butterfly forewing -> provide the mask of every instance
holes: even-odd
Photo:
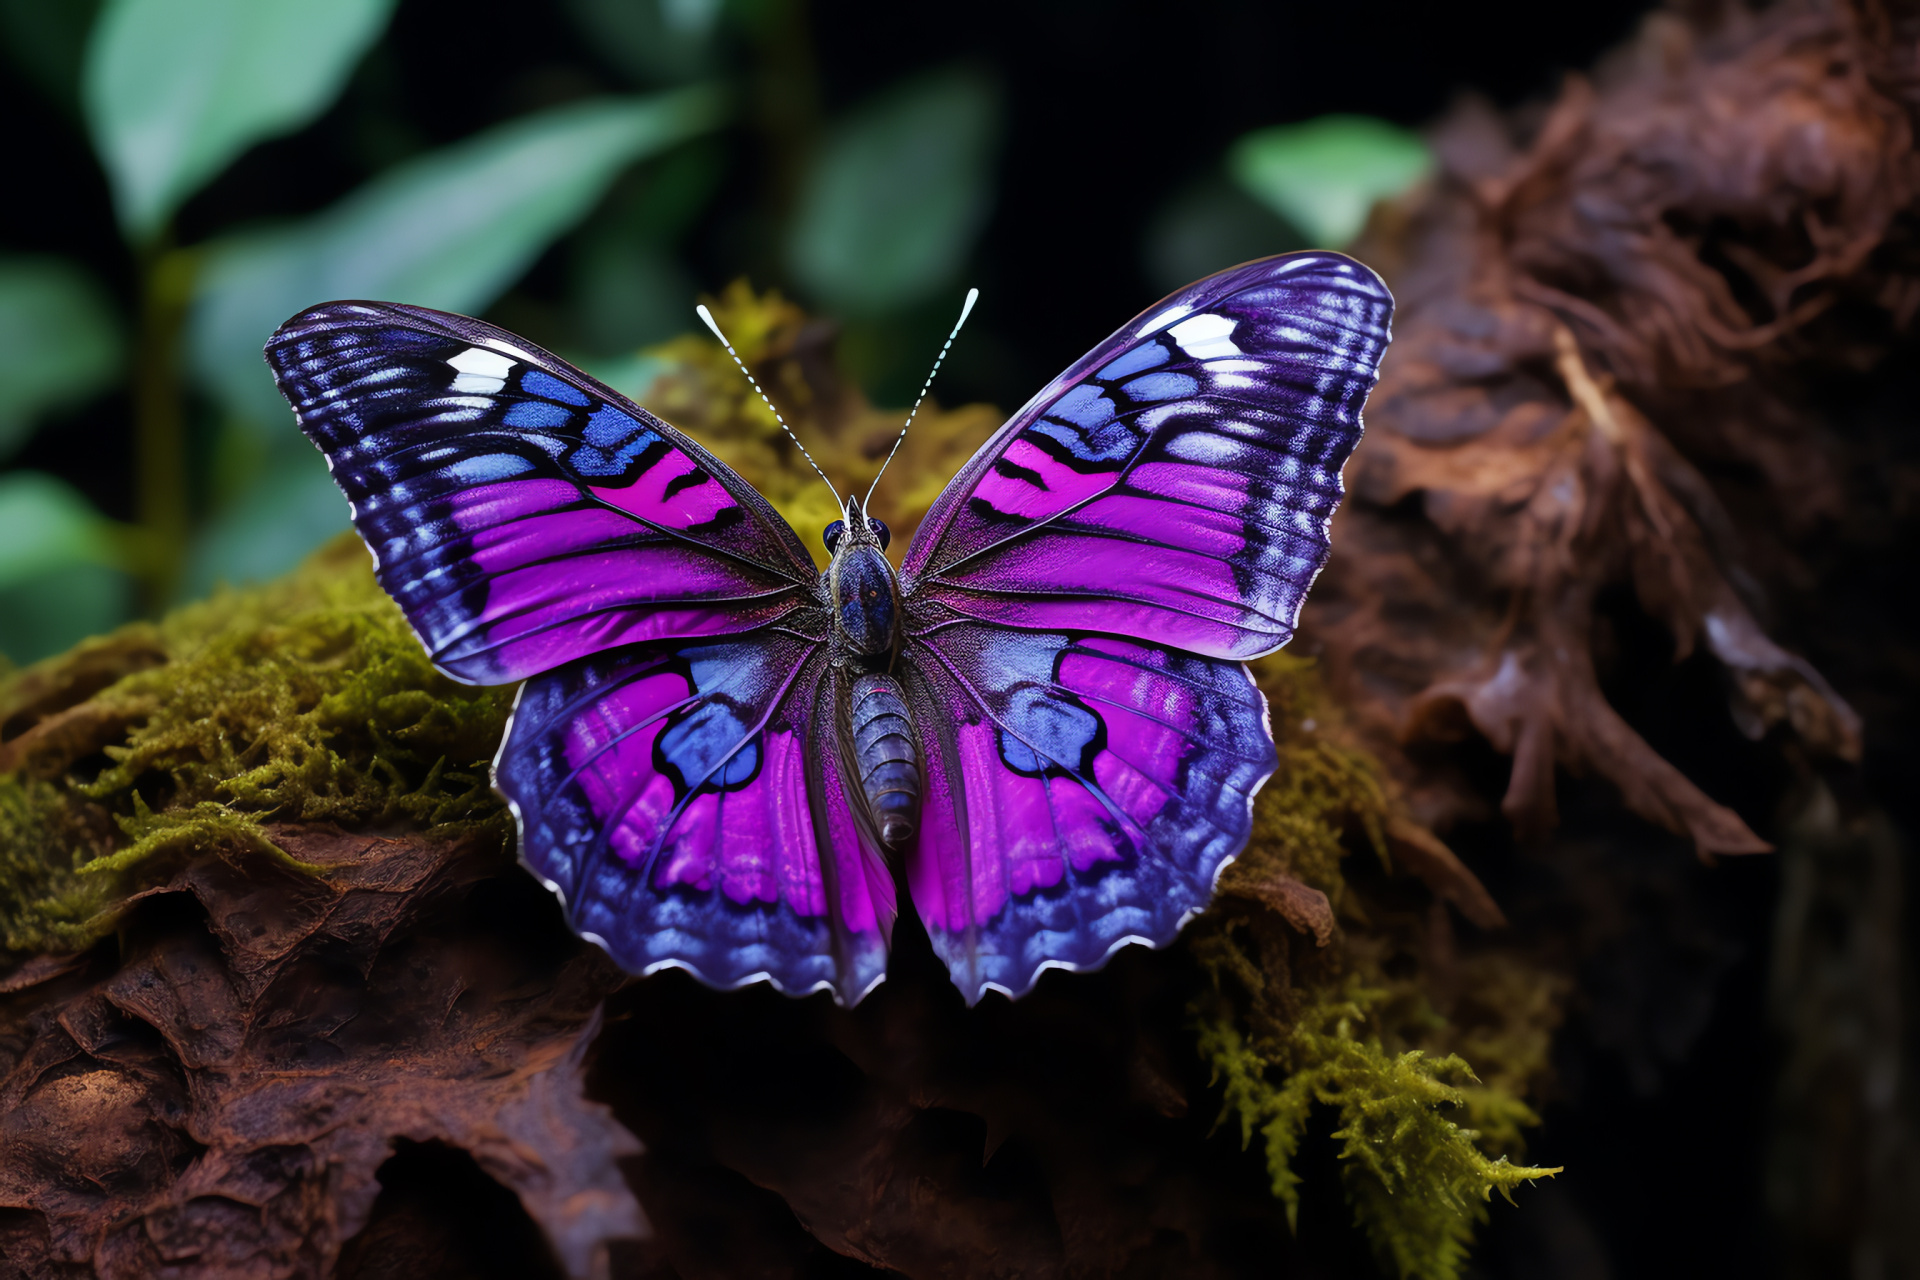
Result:
[[[690,439],[546,352],[481,321],[393,304],[342,302],[312,308],[283,325],[266,348],[276,379],[352,504],[354,522],[375,554],[380,582],[401,605],[442,670],[471,683],[502,683],[525,678],[576,657],[629,642],[746,632],[810,607],[815,568],[791,529],[756,492]]]
[[[997,432],[935,503],[904,560],[905,588],[923,626],[962,615],[1011,626],[1096,629],[1143,636],[1214,656],[1244,658],[1270,651],[1290,639],[1300,603],[1327,555],[1327,523],[1342,494],[1340,469],[1361,435],[1360,412],[1387,341],[1392,299],[1373,272],[1340,254],[1309,253],[1264,260],[1207,279],[1162,302],[1091,352]]]

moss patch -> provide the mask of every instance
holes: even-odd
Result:
[[[487,765],[504,729],[514,690],[464,687],[436,673],[400,612],[373,580],[368,555],[357,539],[346,535],[284,580],[258,588],[217,594],[138,631],[165,659],[110,681],[80,704],[51,713],[75,721],[115,726],[115,740],[72,748],[45,779],[17,773],[0,777],[0,875],[5,878],[4,942],[9,951],[64,950],[85,945],[112,927],[114,903],[167,875],[185,857],[217,847],[282,858],[262,829],[262,821],[319,821],[372,829],[483,822],[505,826],[504,806],[490,789]],[[67,688],[61,664],[91,661],[88,649],[0,682],[0,706],[18,686]]]
[[[1460,1275],[1490,1195],[1557,1171],[1511,1164],[1523,1151],[1522,1129],[1539,1123],[1524,1099],[1541,1083],[1566,988],[1563,979],[1498,950],[1445,961],[1450,974],[1436,972],[1434,921],[1391,904],[1371,903],[1344,878],[1340,861],[1352,851],[1387,861],[1386,828],[1398,815],[1391,787],[1371,756],[1349,745],[1311,661],[1279,654],[1255,666],[1268,699],[1281,763],[1256,802],[1253,836],[1245,853],[1222,878],[1220,897],[1192,932],[1190,944],[1210,982],[1190,1003],[1200,1053],[1224,1092],[1224,1118],[1236,1120],[1245,1141],[1261,1137],[1274,1193],[1293,1224],[1300,1202],[1294,1157],[1316,1107],[1333,1113],[1349,1202],[1384,1265],[1403,1278],[1452,1280]],[[1344,927],[1322,945],[1306,935],[1271,886],[1290,881],[1321,892]],[[1446,995],[1449,988],[1474,992],[1471,1000]]]

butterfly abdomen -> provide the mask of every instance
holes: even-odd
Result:
[[[899,849],[912,839],[918,828],[921,780],[915,731],[900,683],[888,675],[864,674],[855,679],[851,693],[849,724],[856,767],[873,827],[887,847]]]

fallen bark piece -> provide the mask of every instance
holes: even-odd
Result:
[[[1354,497],[1335,520],[1330,568],[1305,609],[1302,634],[1325,655],[1332,685],[1415,800],[1415,817],[1442,828],[1481,812],[1483,797],[1421,743],[1474,731],[1514,763],[1501,809],[1524,837],[1554,826],[1556,770],[1599,773],[1643,819],[1690,837],[1702,858],[1770,849],[1743,821],[1660,755],[1603,695],[1609,609],[1634,608],[1666,630],[1675,663],[1702,648],[1726,669],[1733,723],[1753,738],[1779,727],[1822,755],[1859,759],[1861,719],[1816,668],[1767,633],[1770,599],[1803,578],[1789,544],[1838,515],[1849,456],[1807,392],[1826,371],[1866,369],[1885,355],[1920,303],[1920,279],[1898,245],[1920,194],[1912,111],[1920,104],[1882,7],[1807,3],[1656,14],[1594,80],[1573,76],[1529,137],[1482,105],[1462,108],[1434,134],[1442,175],[1355,250],[1385,268],[1397,296],[1396,337],[1367,410],[1369,437],[1348,471]]]
[[[401,1143],[439,1143],[468,1153],[484,1173],[517,1195],[568,1276],[592,1275],[614,1241],[645,1236],[648,1226],[617,1165],[640,1150],[636,1140],[583,1091],[582,1053],[598,1031],[598,1002],[620,980],[598,951],[570,939],[539,887],[503,867],[498,830],[486,825],[395,836],[352,835],[321,826],[269,826],[266,833],[288,859],[223,848],[183,866],[166,884],[144,891],[121,923],[119,957],[104,943],[75,965],[28,961],[0,1002],[0,1204],[9,1207],[0,1248],[29,1275],[89,1266],[96,1275],[331,1277],[343,1244],[366,1224],[380,1189],[376,1176]]]
[[[1276,911],[1294,928],[1312,937],[1317,946],[1324,947],[1331,941],[1335,927],[1333,910],[1325,893],[1286,874],[1238,882],[1233,890],[1240,895],[1251,897]]]

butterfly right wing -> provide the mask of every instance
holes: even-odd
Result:
[[[815,566],[791,528],[751,486],[689,438],[551,354],[479,320],[397,304],[338,301],[311,308],[282,325],[265,350],[276,380],[352,504],[353,521],[374,553],[379,581],[401,606],[441,670],[468,683],[509,683],[601,650],[639,641],[741,633],[817,610]]]
[[[851,791],[840,774],[826,637],[779,630],[748,636],[622,646],[565,666],[525,684],[495,766],[495,780],[520,819],[523,859],[564,902],[573,925],[636,975],[676,966],[721,989],[764,980],[793,995],[828,989],[841,1004],[854,1004],[882,979],[895,907],[893,883],[886,865],[854,826]]]

